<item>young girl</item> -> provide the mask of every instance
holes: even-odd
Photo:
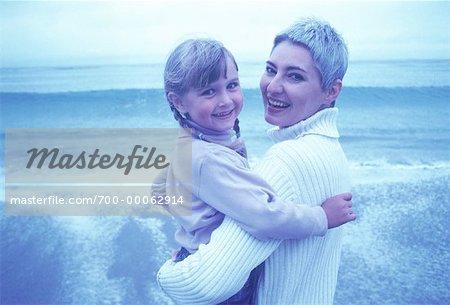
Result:
[[[278,198],[268,184],[249,169],[244,142],[240,139],[239,122],[237,118],[242,108],[243,98],[238,76],[238,67],[231,53],[218,41],[206,39],[192,39],[182,43],[172,52],[167,61],[164,76],[166,96],[175,118],[184,129],[178,140],[178,147],[167,173],[162,182],[155,182],[155,187],[170,196],[190,198],[191,216],[183,216],[179,206],[168,206],[169,211],[174,214],[179,225],[175,238],[181,247],[174,256],[174,262],[180,261],[198,250],[200,244],[207,244],[213,231],[222,223],[225,215],[237,221],[244,230],[259,239],[299,239],[314,235],[324,235],[328,228],[338,226],[353,219],[348,218],[351,194],[338,195],[327,200],[320,206],[311,207],[300,203],[285,202]],[[225,304],[250,304],[255,281],[258,275],[255,270],[239,293],[227,300]],[[190,153],[184,150],[192,145],[192,160],[185,162]]]

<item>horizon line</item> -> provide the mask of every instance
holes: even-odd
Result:
[[[98,63],[86,61],[87,62],[76,62],[72,64],[66,63],[55,63],[17,64],[5,65],[0,61],[0,69],[11,69],[18,68],[16,69],[27,68],[69,68],[80,67],[89,68],[111,66],[143,66],[160,65],[164,64],[164,61],[156,61],[148,60],[150,61],[129,62],[129,63],[117,61],[117,62],[112,61],[110,62],[98,62]],[[360,63],[369,62],[374,63],[378,62],[382,63],[387,62],[412,62],[414,61],[419,62],[446,61],[450,61],[450,58],[410,58],[400,59],[396,58],[376,59],[350,59],[348,63]],[[247,60],[241,60],[238,62],[247,64],[264,63],[257,59],[251,60],[245,59]]]

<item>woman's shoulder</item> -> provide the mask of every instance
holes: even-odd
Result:
[[[266,155],[267,156],[279,157],[290,151],[295,151],[299,149],[302,149],[303,145],[303,143],[297,139],[292,139],[283,141],[274,144],[267,150]]]
[[[262,160],[282,167],[291,167],[296,164],[302,164],[311,162],[317,155],[316,153],[316,147],[305,137],[297,139],[291,139],[276,143],[269,148],[265,154]]]
[[[295,152],[302,153],[306,151],[308,152],[318,146],[329,146],[332,142],[334,146],[335,140],[312,133],[310,134],[306,134],[300,137],[295,138],[278,142],[274,144],[269,148],[267,152],[271,154],[278,155],[282,155],[286,152]]]

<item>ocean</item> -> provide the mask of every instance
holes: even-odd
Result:
[[[337,102],[341,141],[350,163],[354,209],[359,219],[347,225],[335,301],[336,305],[359,304],[450,304],[450,297],[448,264],[450,255],[447,229],[450,223],[450,60],[423,61],[365,61],[351,62],[342,93]],[[175,223],[167,217],[6,217],[1,204],[1,304],[172,304],[155,283],[156,271],[176,247],[173,237]],[[89,66],[0,68],[1,146],[4,150],[4,136],[6,128],[145,128],[176,127],[164,97],[161,64],[123,66]],[[239,69],[244,95],[244,108],[240,117],[242,134],[246,141],[251,164],[255,164],[271,144],[264,132],[269,126],[264,120],[258,82],[265,65],[257,63],[241,63]],[[3,178],[5,163],[3,154],[0,163]],[[4,191],[2,187],[0,200],[4,201]]]

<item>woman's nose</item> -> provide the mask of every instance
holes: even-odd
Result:
[[[283,90],[283,88],[280,77],[278,76],[274,76],[276,77],[271,78],[268,85],[267,86],[267,92],[273,94],[278,94],[282,92]]]

